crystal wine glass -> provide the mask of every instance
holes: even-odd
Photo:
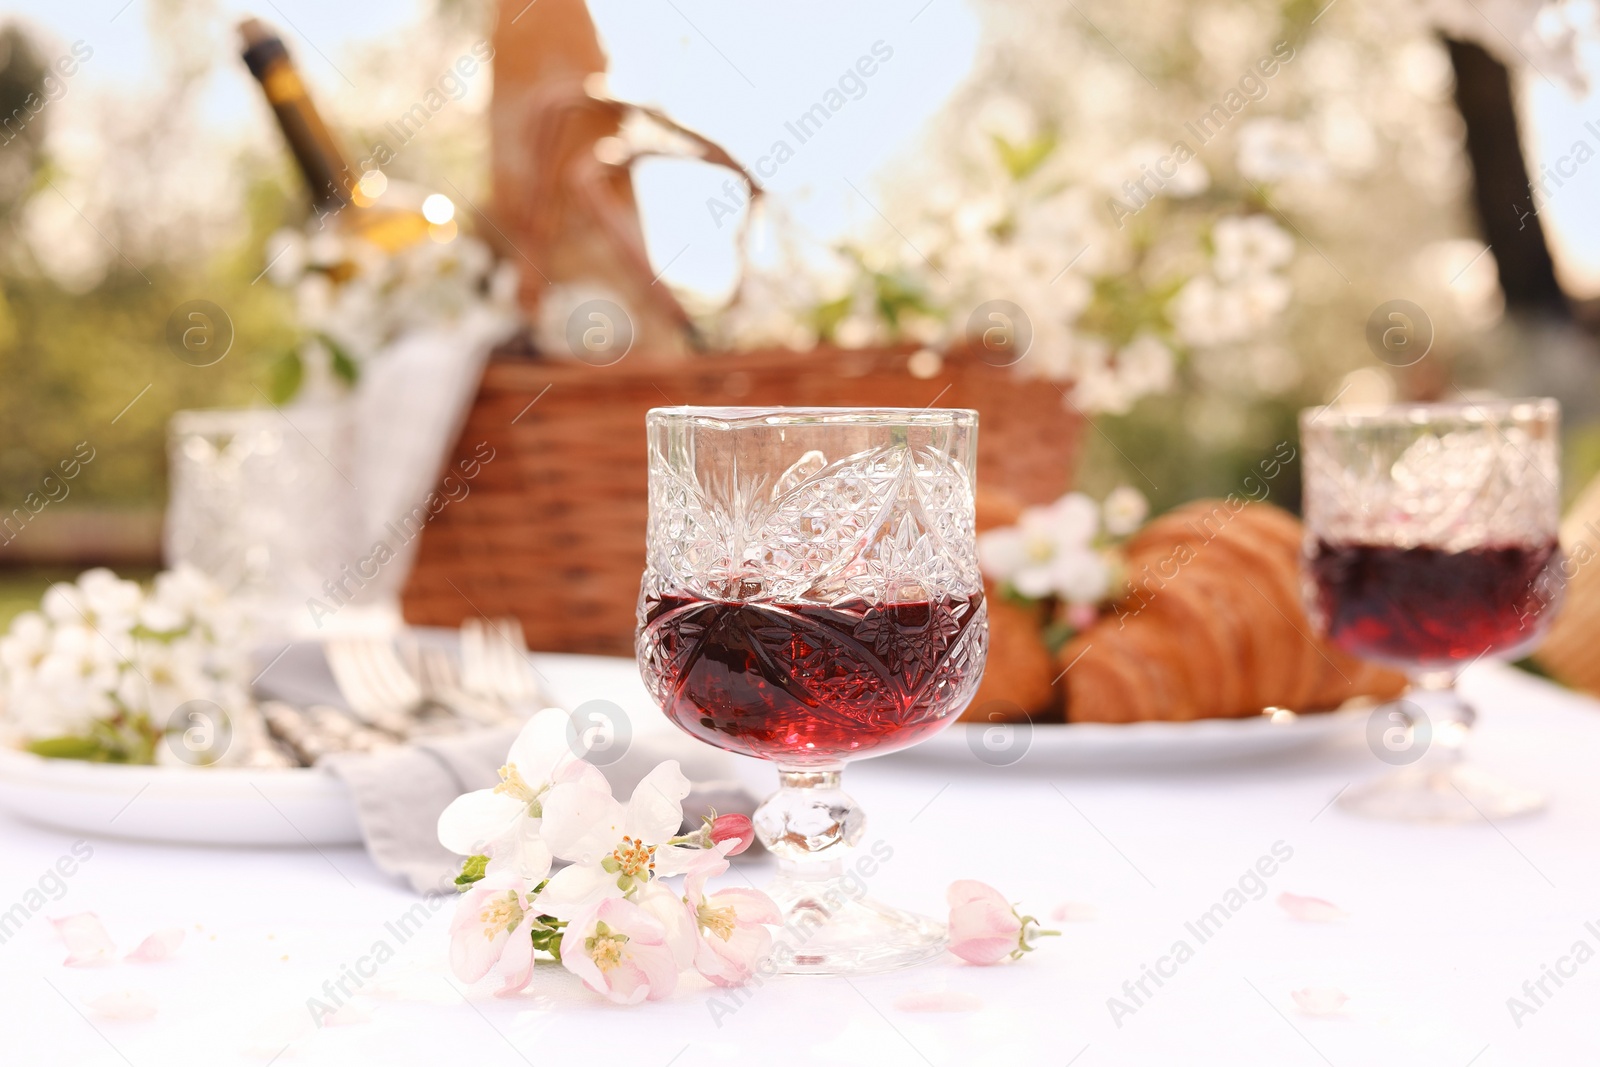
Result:
[[[770,894],[786,914],[775,964],[792,973],[858,974],[912,965],[942,954],[946,931],[935,921],[866,899],[862,890],[881,856],[845,857],[863,834],[864,815],[839,784],[845,762],[906,748],[953,722],[977,689],[987,653],[988,628],[974,534],[974,457],[978,414],[968,410],[676,407],[649,412],[649,525],[636,647],[644,682],[671,721],[707,744],[776,763],[781,787],[754,813],[755,830],[780,863]]]
[[[1306,409],[1300,418],[1306,465],[1304,486],[1306,595],[1313,620],[1332,642],[1355,656],[1400,668],[1412,683],[1403,700],[1377,710],[1368,738],[1375,754],[1403,769],[1341,795],[1341,806],[1369,815],[1413,821],[1456,822],[1515,815],[1542,807],[1542,795],[1508,784],[1461,761],[1461,746],[1476,715],[1454,688],[1460,670],[1482,658],[1513,659],[1535,646],[1559,603],[1559,407],[1553,399]]]

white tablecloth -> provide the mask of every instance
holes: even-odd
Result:
[[[1483,713],[1471,747],[1478,763],[1550,792],[1547,813],[1496,825],[1430,828],[1363,821],[1327,804],[1340,788],[1385,770],[1359,740],[1267,763],[1113,776],[1057,771],[1028,759],[1005,770],[935,764],[907,754],[851,767],[846,783],[871,816],[866,841],[887,841],[895,852],[870,885],[881,898],[942,915],[944,887],[954,878],[982,878],[1064,933],[1019,963],[980,969],[955,961],[854,981],[781,977],[734,999],[693,978],[668,1000],[625,1010],[602,1003],[559,967],[542,967],[524,995],[503,999],[454,981],[446,965],[449,908],[417,912],[418,898],[378,874],[361,849],[201,850],[96,839],[62,894],[0,945],[0,1061],[7,1065],[344,1064],[797,1064],[943,1065],[1000,1064],[1452,1065],[1600,1063],[1600,857],[1600,705],[1503,667],[1479,666],[1463,684]],[[124,952],[153,930],[180,925],[189,935],[175,957],[163,963],[68,969],[48,918],[97,911]],[[0,910],[22,899],[74,844],[73,836],[0,818]],[[1203,944],[1188,928],[1275,848],[1293,855]],[[1327,899],[1349,914],[1340,922],[1310,923],[1290,917],[1275,901],[1283,891]],[[90,1006],[129,992],[157,1009],[146,1021],[110,1020]],[[1303,989],[1340,990],[1350,998],[1337,1016],[1307,1015],[1292,994]],[[312,1027],[309,999],[349,1003],[327,1027]],[[1124,987],[1158,964],[1170,975],[1133,999]],[[1181,939],[1194,951],[1183,963],[1161,962]],[[1135,1009],[1113,1016],[1109,997]],[[1512,996],[1533,1010],[1511,1012]]]

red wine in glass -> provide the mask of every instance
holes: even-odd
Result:
[[[978,682],[983,664],[982,650],[963,640],[972,624],[984,616],[982,592],[969,596],[875,605],[852,601],[834,605],[729,602],[688,596],[664,596],[645,602],[641,646],[652,651],[640,658],[645,679],[668,718],[691,735],[725,749],[794,766],[835,765],[844,759],[887,753],[917,743],[965,706]]]
[[[914,745],[955,720],[980,684],[989,630],[974,536],[977,412],[960,409],[680,407],[651,410],[648,416],[649,510],[635,649],[643,680],[667,718],[706,744],[773,763],[779,787],[751,815],[757,837],[777,859],[777,875],[767,888],[789,928],[803,931],[804,950],[775,963],[785,973],[871,974],[942,958],[947,948],[945,924],[867,897],[845,875],[857,869],[850,850],[862,844],[867,818],[840,781],[849,762]]]
[[[1559,550],[1555,540],[1481,547],[1454,552],[1427,546],[1404,548],[1384,544],[1333,543],[1320,539],[1306,561],[1315,587],[1315,606],[1324,630],[1333,643],[1356,656],[1405,668],[1437,669],[1462,666],[1483,656],[1514,654],[1538,638],[1553,607],[1545,572]]]

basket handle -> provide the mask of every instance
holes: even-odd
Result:
[[[636,161],[650,157],[693,158],[734,171],[748,190],[748,207],[735,234],[737,281],[722,311],[735,307],[743,297],[749,272],[749,234],[766,192],[757,179],[720,144],[674,120],[659,109],[615,98],[591,86],[568,83],[554,87],[533,109],[527,121],[536,159],[553,159],[563,124],[557,120],[572,111],[593,110],[609,116],[620,128],[625,119],[636,114],[689,141],[694,150],[687,155],[658,148],[629,149],[611,158],[602,158],[598,148],[612,137],[595,142],[595,150],[581,155],[558,180],[563,181],[596,222],[630,268],[640,286],[669,318],[677,323],[694,348],[703,350],[707,343],[683,307],[666,287],[656,284],[660,276],[652,269],[634,204],[620,197],[609,177],[619,171],[629,172]],[[535,207],[535,211],[552,210],[547,203]]]

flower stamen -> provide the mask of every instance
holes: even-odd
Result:
[[[519,924],[524,915],[524,911],[515,891],[509,891],[502,897],[493,898],[479,913],[479,919],[483,926],[483,933],[486,940],[493,940],[501,930],[509,933]]]
[[[621,846],[614,850],[610,858],[616,863],[616,873],[641,881],[646,881],[654,875],[656,846],[648,845],[629,836],[624,836]]]
[[[625,946],[629,939],[626,935],[612,932],[606,924],[602,922],[597,924],[594,935],[585,940],[585,952],[603,974],[621,965],[625,954]]]
[[[737,924],[735,910],[732,906],[714,907],[703,904],[697,910],[697,918],[701,927],[725,941],[730,940]]]
[[[536,790],[526,782],[515,764],[508,763],[499,768],[498,772],[501,780],[493,789],[494,794],[503,794],[527,804],[529,816],[536,818],[541,816],[539,799],[544,790]]]

